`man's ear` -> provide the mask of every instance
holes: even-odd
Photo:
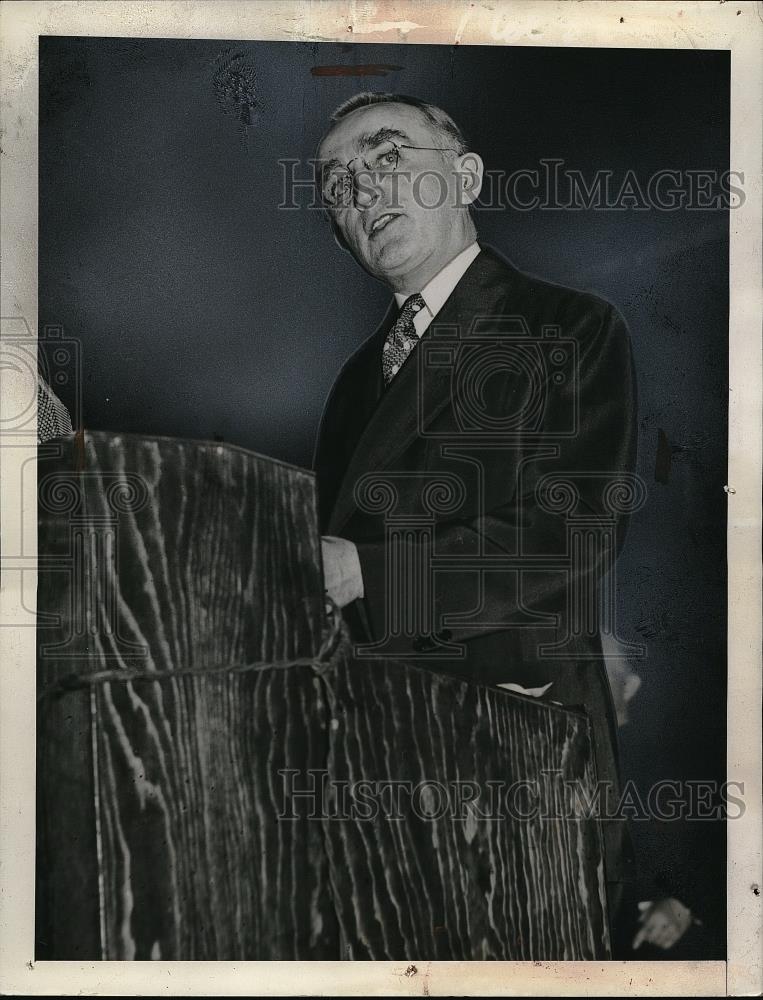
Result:
[[[454,164],[458,182],[458,188],[459,204],[466,206],[474,202],[479,195],[483,181],[484,165],[482,159],[477,153],[469,151],[457,157]]]

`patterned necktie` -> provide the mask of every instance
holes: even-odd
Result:
[[[417,342],[418,338],[414,323],[414,317],[426,305],[422,296],[417,293],[412,295],[404,302],[396,322],[387,334],[382,356],[382,366],[385,385],[389,384]]]

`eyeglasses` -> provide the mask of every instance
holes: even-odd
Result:
[[[458,151],[452,147],[418,147],[387,141],[378,147],[369,158],[355,157],[344,166],[334,166],[321,177],[321,194],[324,202],[331,207],[349,204],[353,196],[355,181],[355,172],[351,165],[359,159],[368,173],[374,177],[392,174],[398,170],[401,160],[401,150],[437,151],[441,152]]]

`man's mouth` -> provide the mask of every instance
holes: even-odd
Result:
[[[398,217],[399,213],[384,213],[375,219],[369,231],[369,238],[372,238],[388,225],[391,221]]]

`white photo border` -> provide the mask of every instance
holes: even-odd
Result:
[[[744,174],[745,203],[730,213],[729,451],[728,465],[728,778],[744,783],[745,815],[727,824],[728,961],[571,963],[435,962],[411,960],[417,972],[398,962],[34,962],[35,768],[35,636],[33,611],[36,585],[36,480],[29,474],[36,445],[4,442],[0,450],[0,539],[4,570],[0,591],[0,986],[2,994],[195,995],[370,995],[738,996],[762,994],[761,826],[761,492],[763,451],[762,356],[763,279],[761,189],[762,163],[763,5],[747,0],[732,3],[529,0],[459,3],[454,0],[383,0],[379,2],[284,0],[124,0],[65,2],[24,0],[0,6],[2,161],[0,172],[0,248],[3,260],[0,318],[24,318],[33,332],[37,322],[38,36],[63,35],[389,43],[723,49],[731,51],[731,168]],[[18,409],[18,382],[10,383],[0,368],[0,424]]]

